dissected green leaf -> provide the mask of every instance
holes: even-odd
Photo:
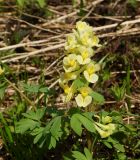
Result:
[[[35,110],[37,111],[30,111],[26,113],[23,113],[24,117],[35,120],[39,121],[43,116],[45,114],[46,108],[41,108],[39,109]]]
[[[53,125],[51,127],[50,131],[52,135],[56,138],[57,138],[59,134],[58,133],[60,132],[61,128],[60,129],[61,125],[61,117],[59,116],[60,117],[56,117],[54,123],[53,121]]]
[[[36,84],[24,84],[23,86],[25,91],[33,93],[38,93],[41,86]]]
[[[40,125],[40,123],[31,119],[21,119],[20,121],[16,123],[16,129],[15,127],[16,133],[21,133],[22,134],[29,130],[30,131],[34,129],[35,127],[39,127]]]

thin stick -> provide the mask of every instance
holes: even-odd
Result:
[[[25,54],[24,52],[24,55],[22,55],[9,59],[0,61],[2,62],[2,63],[15,61],[25,58],[30,57],[37,54],[48,51],[56,49],[63,47],[64,47],[65,43],[63,43],[58,45],[52,46],[45,48],[35,51],[28,53]]]

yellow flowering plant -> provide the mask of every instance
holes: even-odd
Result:
[[[76,102],[79,107],[86,107],[92,103],[93,99],[93,97],[89,94],[92,93],[92,89],[90,87],[90,83],[96,83],[98,80],[98,76],[96,72],[100,70],[100,65],[91,59],[94,55],[94,48],[92,47],[99,47],[99,41],[98,37],[94,34],[93,28],[86,23],[81,21],[80,21],[76,23],[76,30],[73,30],[73,33],[69,34],[67,38],[66,45],[65,44],[66,55],[63,60],[63,66],[65,73],[61,76],[59,81],[60,85],[63,89],[65,94],[65,102],[66,102],[70,101],[75,95],[75,98]],[[79,84],[75,85],[75,80],[78,80],[77,79],[81,80],[81,78],[84,82],[79,86]],[[86,94],[83,94],[83,89],[80,88],[84,86],[84,90],[86,90]],[[79,92],[78,95],[76,95],[78,91]],[[68,90],[68,86],[70,86],[69,88]]]
[[[5,123],[7,128],[9,124],[9,132],[13,137],[14,141],[10,142],[11,138],[10,136],[7,144],[12,143],[15,148],[23,133],[27,141],[22,141],[28,145],[37,146],[46,151],[46,149],[51,150],[57,155],[60,146],[67,149],[66,152],[72,151],[73,156],[77,160],[92,160],[92,158],[99,159],[96,157],[101,147],[101,151],[107,147],[113,152],[120,153],[124,152],[125,148],[121,141],[117,139],[118,135],[126,135],[130,136],[129,128],[123,124],[122,114],[116,111],[108,112],[96,109],[97,107],[96,103],[104,103],[104,97],[95,91],[96,84],[100,78],[98,73],[102,67],[101,66],[103,59],[98,62],[95,61],[94,57],[96,47],[100,47],[99,38],[95,34],[92,27],[86,23],[80,21],[76,23],[76,28],[67,37],[65,48],[66,55],[63,59],[63,67],[64,71],[59,78],[59,83],[64,92],[62,98],[64,102],[75,101],[76,107],[65,108],[61,109],[56,107],[49,102],[49,97],[53,95],[50,89],[44,86],[38,85],[24,84],[23,91],[19,89],[17,85],[6,78],[7,74],[3,74],[5,70],[0,67],[0,81],[0,91],[1,89],[0,98],[5,94],[5,85],[8,85],[13,88],[20,97],[20,103],[29,107],[25,114],[21,109],[20,114],[18,109],[16,113],[15,110],[11,112],[13,116],[9,122],[9,117],[8,115],[7,125],[1,112],[0,115],[0,126],[3,126],[2,129],[0,127],[0,133],[4,133],[6,130],[4,127]],[[69,159],[73,160],[72,157],[65,157],[65,152],[63,150],[61,154],[65,160]],[[33,95],[31,98],[37,96],[37,103],[26,96]],[[83,144],[88,148],[84,148],[84,155],[80,151],[83,146]],[[31,140],[28,144],[28,137],[34,140],[32,145]],[[11,131],[11,125],[12,121],[15,129]],[[33,153],[34,148],[29,150],[29,153]],[[40,94],[45,96],[40,100]],[[46,96],[49,103],[49,106],[46,102]],[[73,143],[68,143],[70,139]],[[75,148],[79,151],[73,151]],[[27,157],[22,159],[30,159]],[[19,115],[21,115],[22,115],[21,120]],[[45,102],[42,104],[44,98]],[[18,144],[16,148],[19,148]],[[67,150],[69,146],[70,150]]]

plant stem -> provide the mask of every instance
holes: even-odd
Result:
[[[21,96],[23,98],[34,108],[35,111],[36,109],[36,108],[33,102],[23,93],[10,81],[5,77],[4,77],[7,83],[11,85]]]
[[[93,141],[92,143],[93,139],[89,132],[87,132],[87,144],[88,148],[92,153],[93,146],[92,148]],[[92,108],[93,107],[90,106],[86,107],[86,111],[89,112],[93,111],[92,110]]]

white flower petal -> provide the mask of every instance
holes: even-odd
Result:
[[[83,107],[85,107],[89,105],[92,101],[92,97],[90,96],[86,96],[84,100]]]
[[[86,78],[87,82],[90,78],[89,75],[87,71],[83,71],[85,72],[83,73],[85,78]]]
[[[77,60],[79,64],[83,64],[83,60],[82,56],[78,55],[77,56]]]
[[[92,83],[96,83],[97,82],[99,77],[98,76],[97,74],[92,74],[90,77],[90,82]]]
[[[84,60],[83,64],[87,64],[90,63],[91,59],[89,58],[88,58]]]
[[[78,95],[75,99],[78,106],[81,107],[83,106],[83,98],[81,94],[78,94]]]

